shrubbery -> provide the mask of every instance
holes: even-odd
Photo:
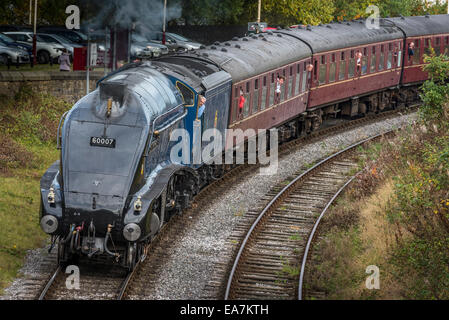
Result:
[[[364,171],[339,203],[329,214],[325,226],[326,234],[323,240],[319,241],[316,256],[317,266],[311,269],[309,285],[314,290],[325,291],[328,297],[336,299],[384,298],[391,299],[449,299],[449,84],[449,57],[432,55],[425,58],[429,64],[424,69],[430,73],[430,80],[423,85],[421,97],[423,102],[417,122],[404,129],[392,140],[382,143],[381,147],[376,143],[361,151],[360,164]],[[377,291],[366,290],[361,280],[366,277],[364,268],[369,264],[375,264],[381,269],[381,290]],[[344,228],[339,223],[341,217],[359,215],[358,219],[352,218]],[[381,239],[382,243],[372,244],[376,239]],[[362,216],[362,212],[369,215],[368,220]],[[373,206],[371,202],[377,199],[378,203]],[[341,243],[345,243],[345,249],[341,250]],[[374,194],[375,198],[368,201]]]

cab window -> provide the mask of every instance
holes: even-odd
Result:
[[[189,107],[194,106],[195,102],[195,96],[193,91],[188,87],[182,83],[178,81],[177,83],[176,81],[176,86],[179,91],[180,92],[184,102],[185,106]]]

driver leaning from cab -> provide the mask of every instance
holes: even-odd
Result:
[[[205,102],[206,104],[207,100],[204,96],[200,95],[199,94],[198,103],[198,108],[199,106],[198,112],[197,119],[201,118],[205,111],[206,107]]]

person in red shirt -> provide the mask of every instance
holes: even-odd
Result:
[[[245,105],[246,99],[244,96],[243,90],[240,90],[240,95],[238,103],[239,105],[239,117],[240,119]]]

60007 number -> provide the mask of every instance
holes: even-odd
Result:
[[[91,146],[100,147],[115,148],[116,144],[116,140],[111,138],[99,137],[92,137],[90,140],[90,144]]]

